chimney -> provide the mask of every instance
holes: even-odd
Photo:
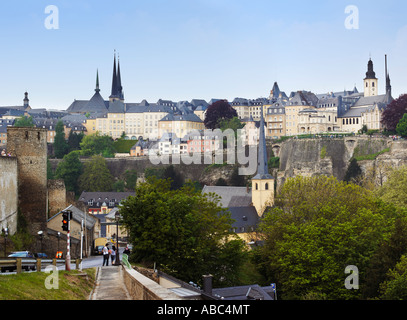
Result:
[[[207,295],[212,295],[212,282],[213,276],[211,275],[204,275],[203,278],[203,289],[204,293],[209,294]]]

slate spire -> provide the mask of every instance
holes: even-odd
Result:
[[[263,106],[261,106],[261,118],[259,132],[259,136],[258,157],[258,166],[257,175],[253,178],[256,179],[270,179],[274,178],[268,173],[268,163],[267,152],[265,134],[264,126],[265,126],[263,111]]]
[[[99,78],[98,71],[97,69],[96,84],[95,92],[99,93],[100,92],[99,83]]]
[[[112,87],[111,94],[110,98],[117,98],[118,96],[117,78],[116,65],[116,51],[114,54],[113,75],[112,78]]]
[[[121,80],[120,65],[119,56],[118,58],[117,75],[117,94],[120,100],[124,100],[123,88],[122,87]]]

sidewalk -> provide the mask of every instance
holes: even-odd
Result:
[[[88,300],[131,300],[123,281],[123,274],[122,266],[105,266],[103,267],[98,267],[97,270],[96,282],[94,290],[90,296]]]

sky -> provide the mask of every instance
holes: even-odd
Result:
[[[125,102],[140,102],[144,99],[154,104],[159,99],[178,101],[221,99],[232,100],[237,97],[252,99],[268,97],[275,81],[288,96],[292,91],[305,90],[319,94],[333,91],[352,90],[355,85],[361,92],[369,58],[373,59],[376,75],[379,79],[380,93],[385,94],[384,55],[388,54],[388,62],[394,97],[407,93],[407,18],[407,2],[402,0],[373,1],[361,0],[332,1],[212,0],[16,0],[0,2],[0,62],[0,106],[21,105],[26,90],[29,94],[31,108],[67,109],[74,100],[88,100],[94,95],[96,71],[99,71],[101,94],[107,101],[111,88],[114,50],[119,54]],[[52,4],[57,11],[45,11]],[[344,12],[351,5],[358,10]]]

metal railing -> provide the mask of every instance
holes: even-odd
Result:
[[[30,258],[0,258],[0,272],[10,271],[14,272],[15,270],[17,274],[24,272],[23,270],[29,271],[30,270],[37,270],[37,272],[40,272],[42,268],[46,266],[51,265],[57,266],[57,264],[63,264],[65,267],[66,259],[58,259]],[[79,269],[79,266],[83,259],[76,259],[70,261],[76,265],[76,269]]]

